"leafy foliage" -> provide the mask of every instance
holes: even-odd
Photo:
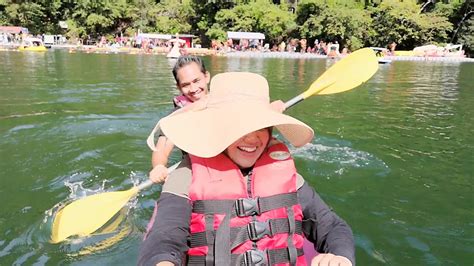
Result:
[[[8,20],[11,24],[21,25],[28,28],[33,32],[40,30],[45,19],[46,15],[44,11],[44,7],[38,4],[25,2],[20,4],[12,3],[6,6],[5,13],[7,14]]]
[[[371,43],[377,46],[383,46],[389,43],[394,42],[398,43],[400,49],[412,49],[413,47],[430,43],[442,43],[446,41],[449,31],[453,28],[446,17],[442,17],[435,14],[420,14],[420,6],[411,2],[401,2],[393,0],[388,0],[383,2],[377,7],[372,9],[373,24],[372,25],[376,33],[372,38]]]
[[[171,34],[180,33],[188,33],[191,29],[190,21],[193,11],[190,4],[181,4],[180,1],[174,0],[167,0],[156,4],[154,3],[150,3],[145,7],[146,13],[144,17],[146,21],[133,25],[145,32],[162,32]]]
[[[270,40],[280,40],[289,35],[287,34],[297,27],[294,19],[294,15],[286,10],[285,6],[270,5],[267,0],[259,0],[254,2],[235,6],[233,9],[223,9],[216,13],[215,20],[216,21],[208,32],[208,36],[222,40],[226,37],[221,35],[227,31],[261,32],[268,36]]]
[[[218,11],[226,9],[231,9],[234,7],[234,3],[232,1],[224,0],[214,0],[210,1],[196,0],[191,0],[191,6],[194,11],[194,14],[191,18],[191,25],[194,25],[192,33],[198,35],[203,41],[203,43],[209,43],[211,38],[216,38],[221,39],[220,35],[224,36],[225,35],[219,25],[214,25],[216,22],[215,18]]]
[[[310,2],[301,6],[298,12],[297,22],[301,22],[299,29],[300,36],[303,38],[319,38],[328,41],[337,42],[353,50],[360,48],[369,44],[365,41],[375,33],[371,29],[371,19],[366,10],[334,7],[320,2]]]
[[[442,1],[388,0],[299,0],[297,7],[282,0],[280,4],[274,4],[272,0],[111,0],[104,1],[90,0],[72,0],[68,1],[56,0],[28,1],[0,0],[0,25],[15,25],[27,27],[31,33],[64,34],[69,37],[77,37],[125,34],[132,35],[138,31],[173,34],[178,33],[189,33],[197,35],[205,46],[209,44],[211,39],[225,40],[227,31],[252,31],[264,33],[267,38],[266,42],[278,43],[289,38],[323,39],[329,41],[337,41],[353,50],[363,46],[384,46],[394,41],[399,49],[411,49],[416,46],[430,43],[441,44],[452,42],[462,43],[469,50],[474,48],[473,32],[474,22],[472,17],[474,6],[473,0]],[[68,28],[62,30],[59,26],[59,21],[67,21]],[[296,7],[296,14],[289,12],[290,7]]]

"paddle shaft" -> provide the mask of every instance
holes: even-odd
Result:
[[[140,191],[149,187],[153,185],[155,183],[152,180],[148,179],[147,181],[143,182],[135,187],[139,190],[137,191]]]
[[[334,84],[334,81],[325,82],[320,84],[317,84],[319,80],[315,80],[311,85],[309,89],[308,89],[304,92],[285,102],[285,110],[286,110],[300,102],[304,100],[310,96],[318,93],[322,91],[327,88],[333,84]],[[305,95],[308,94],[309,92],[309,95]]]
[[[299,94],[301,95],[298,95],[291,99],[286,102],[285,103],[285,110],[286,110],[300,102],[304,100],[303,94]]]

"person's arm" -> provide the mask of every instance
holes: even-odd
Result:
[[[155,183],[160,183],[165,181],[168,175],[167,167],[169,157],[173,149],[174,145],[166,136],[159,136],[156,146],[156,150],[152,154],[152,165],[153,169],[149,172],[149,178]]]
[[[156,214],[151,228],[147,233],[141,246],[138,261],[138,265],[156,265],[160,262],[160,265],[183,265],[186,251],[188,250],[187,241],[189,234],[189,225],[191,214],[191,204],[187,198],[175,195],[167,192],[163,192],[158,200]]]
[[[312,265],[328,265],[336,261],[342,265],[355,265],[355,253],[354,240],[352,231],[345,221],[335,214],[312,188],[305,182],[298,190],[298,199],[303,210],[304,222],[304,228],[305,234],[309,241],[313,242],[317,251],[321,254],[313,259]],[[327,264],[321,262],[327,262]]]
[[[158,138],[156,145],[156,151],[153,151],[152,156],[152,166],[154,167],[158,165],[165,165],[168,163],[168,159],[174,147],[174,145],[166,136],[162,135]]]

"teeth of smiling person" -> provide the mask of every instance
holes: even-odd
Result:
[[[253,152],[258,148],[254,147],[239,147],[239,149],[240,149],[247,152]]]

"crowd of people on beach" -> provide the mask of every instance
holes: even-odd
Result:
[[[324,55],[333,57],[343,56],[351,52],[346,46],[341,49],[337,41],[331,42],[315,39],[312,45],[309,45],[307,39],[289,38],[286,42],[283,40],[278,44],[274,44],[270,47],[270,43],[264,43],[263,40],[253,39],[229,39],[224,42],[216,40],[211,40],[210,49],[211,53],[223,54],[231,52],[277,52],[300,53],[309,53],[319,55]],[[171,50],[174,44],[168,40],[148,38],[124,37],[117,36],[113,39],[108,39],[103,36],[98,41],[94,43],[98,48],[109,48],[113,49],[120,48],[137,48],[146,53],[152,53],[156,50],[164,51]],[[192,45],[195,47],[190,47],[185,43],[179,43],[181,55],[187,54],[187,49],[192,48],[200,48],[200,45]],[[82,41],[78,40],[78,45],[83,45]]]
[[[283,53],[312,55],[331,58],[344,57],[352,51],[346,46],[341,47],[337,40],[329,40],[288,38],[276,43],[265,43],[263,39],[227,39],[226,41],[212,40],[209,48],[202,48],[199,39],[185,41],[177,36],[170,39],[138,36],[128,36],[116,35],[112,37],[101,36],[96,39],[88,35],[84,38],[68,39],[61,35],[34,35],[26,33],[14,33],[0,32],[0,48],[4,50],[15,49],[21,46],[27,38],[41,40],[48,48],[54,45],[67,46],[70,52],[82,51],[89,53],[121,53],[144,54],[168,54],[174,48],[178,50],[177,55],[195,54],[200,55],[223,55],[236,52],[245,52],[268,53],[272,52]],[[466,57],[461,45],[446,44],[446,46],[428,45],[416,47],[411,51],[396,51],[397,43],[391,41],[385,48],[373,47],[379,57],[394,56],[406,56],[430,58],[439,57],[462,58]],[[49,37],[49,41],[46,45],[46,37]],[[42,42],[35,42],[38,46]]]
[[[294,38],[289,38],[286,42],[283,39],[279,44],[275,43],[270,47],[269,43],[264,44],[263,40],[251,39],[243,39],[237,40],[229,39],[225,42],[221,42],[217,40],[213,40],[211,43],[211,49],[216,51],[219,53],[224,53],[238,51],[272,52],[306,53],[330,56],[330,57],[343,56],[350,52],[347,47],[343,47],[341,51],[338,41],[327,41],[315,39],[312,45],[309,44],[308,40],[304,38],[300,39]]]
[[[116,35],[113,39],[108,39],[104,36],[101,36],[99,40],[95,45],[99,48],[119,48],[123,47],[128,48],[136,48],[141,49],[145,52],[149,53],[153,51],[154,48],[164,48],[171,49],[173,45],[168,40],[158,39],[145,38],[129,37],[125,37]]]
[[[310,45],[306,38],[299,39],[290,37],[287,41],[283,40],[280,43],[271,45],[262,40],[254,39],[229,39],[225,41],[212,40],[208,49],[202,49],[200,44],[193,44],[191,48],[185,42],[176,44],[169,40],[149,38],[123,37],[117,36],[113,39],[108,39],[103,36],[98,41],[93,43],[95,47],[102,49],[116,50],[122,48],[132,48],[141,53],[165,53],[170,51],[174,45],[179,45],[180,55],[187,55],[192,50],[198,48],[201,52],[207,50],[207,54],[224,54],[234,52],[274,52],[297,53],[304,53],[332,57],[342,57],[350,53],[350,50],[346,47],[341,48],[338,41],[327,41],[315,39]],[[77,40],[78,49],[83,49],[84,44],[82,40]]]

